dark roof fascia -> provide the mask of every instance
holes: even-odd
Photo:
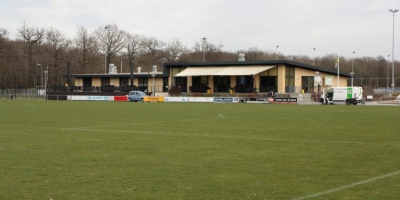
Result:
[[[337,70],[335,69],[333,70],[317,66],[310,65],[296,62],[290,61],[286,61],[286,64],[291,65],[302,68],[316,71],[323,72],[331,74],[337,75]],[[351,77],[351,75],[347,73],[340,73],[339,71],[339,75],[347,77]]]
[[[71,74],[70,77],[81,78],[116,78],[125,77],[130,78],[131,75],[130,74],[122,73],[124,74],[118,73],[120,74],[116,73],[118,74]],[[135,74],[134,72],[133,76],[134,78],[143,77],[151,77],[151,74]],[[163,74],[156,74],[155,78],[156,77],[168,77]]]
[[[337,70],[331,70],[326,68],[315,66],[305,64],[292,61],[288,60],[268,60],[266,61],[244,61],[222,62],[193,62],[171,63],[164,63],[164,68],[177,67],[197,67],[218,66],[238,66],[259,65],[285,65],[298,67],[315,71],[324,72],[330,74],[337,74]],[[349,77],[351,77],[351,75],[346,73],[338,73],[342,76]]]

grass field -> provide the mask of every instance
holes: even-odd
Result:
[[[313,199],[400,199],[400,106],[350,106],[238,104],[194,103],[139,103],[117,102],[84,102],[29,100],[0,100],[0,199],[191,199],[286,199],[290,200]]]

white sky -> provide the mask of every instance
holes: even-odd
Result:
[[[252,47],[257,47],[262,50],[273,52],[278,44],[278,52],[288,55],[304,55],[313,56],[313,48],[316,48],[314,56],[322,56],[332,53],[347,57],[352,57],[355,50],[355,57],[370,56],[374,57],[381,55],[386,58],[392,51],[393,16],[389,9],[400,9],[400,4],[398,0],[240,0],[93,0],[0,0],[0,28],[6,28],[10,33],[11,38],[15,38],[24,21],[30,26],[44,28],[54,27],[71,39],[75,36],[77,26],[81,25],[92,31],[107,24],[116,24],[120,29],[150,37],[154,37],[165,42],[169,42],[173,39],[178,39],[189,48],[193,47],[195,42],[205,37],[213,44],[223,44],[223,50],[234,52]],[[395,59],[400,61],[400,13],[395,18]]]

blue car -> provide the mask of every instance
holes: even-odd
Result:
[[[149,96],[144,93],[145,92],[139,91],[130,91],[128,97],[128,101],[135,101],[135,102],[139,101],[143,102],[144,101],[144,97],[145,97]]]

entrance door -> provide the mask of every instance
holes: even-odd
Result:
[[[230,76],[214,76],[214,85],[215,83],[214,92],[217,93],[229,93],[230,83]]]
[[[304,93],[311,93],[315,92],[314,87],[314,76],[302,76],[302,88],[304,91]]]

